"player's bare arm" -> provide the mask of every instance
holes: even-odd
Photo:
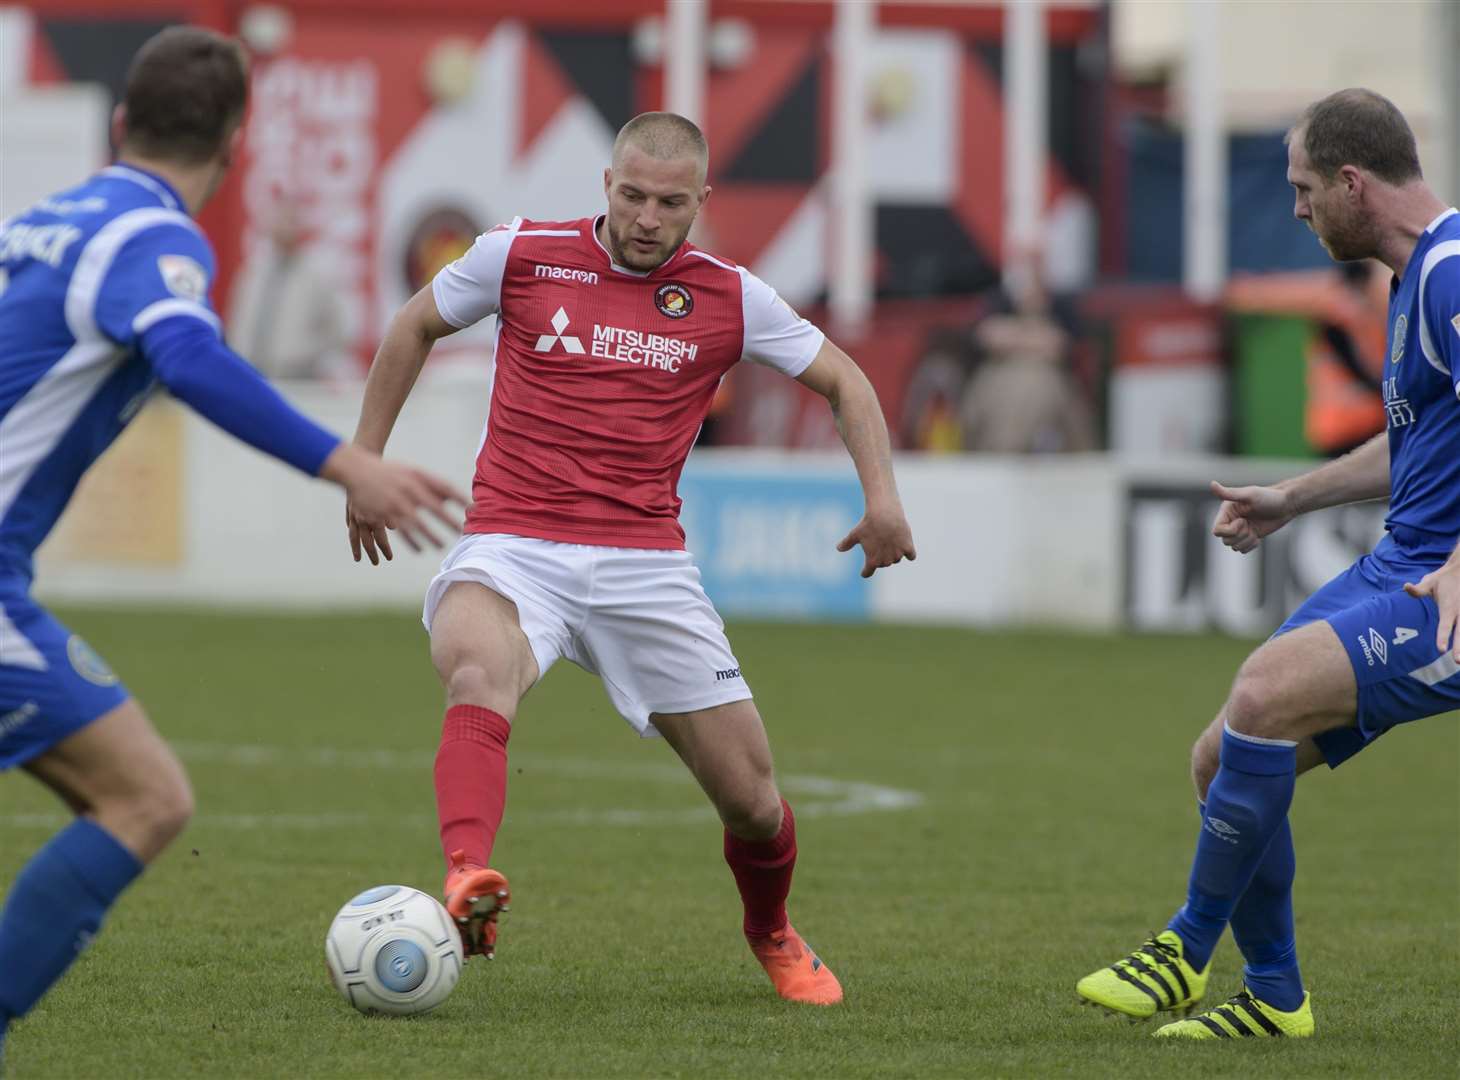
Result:
[[[382,454],[400,412],[436,340],[456,331],[440,315],[429,285],[418,292],[393,318],[368,373],[361,413],[353,441],[356,449]],[[379,565],[380,557],[394,558],[387,530],[401,527],[403,519],[387,505],[361,498],[352,489],[346,508],[346,519],[353,559],[360,562],[362,549],[373,565]],[[415,550],[420,550],[411,531],[402,527],[402,534]],[[455,529],[461,522],[438,515]],[[465,505],[467,500],[452,493],[452,499]]]
[[[823,343],[815,358],[797,380],[828,400],[840,433],[857,470],[865,501],[865,515],[837,547],[844,553],[860,543],[865,557],[862,577],[870,578],[877,569],[917,558],[911,532],[896,489],[888,432],[879,401],[864,373],[847,354],[828,340]]]
[[[1226,546],[1243,554],[1256,550],[1262,539],[1303,513],[1328,507],[1383,498],[1390,492],[1389,449],[1387,433],[1380,433],[1350,453],[1309,472],[1271,486],[1228,487],[1213,481],[1211,491],[1223,500],[1213,526],[1213,532]]]

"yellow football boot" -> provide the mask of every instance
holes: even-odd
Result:
[[[1200,1001],[1205,992],[1209,969],[1198,972],[1185,960],[1183,943],[1175,932],[1167,929],[1146,942],[1136,951],[1112,965],[1086,976],[1077,983],[1077,992],[1086,1004],[1090,1004],[1140,1020],[1148,1019],[1159,1011],[1176,1011],[1186,1015]]]
[[[1315,1025],[1310,1003],[1310,995],[1306,993],[1299,1008],[1291,1012],[1283,1012],[1257,999],[1245,987],[1242,991],[1220,1006],[1199,1015],[1164,1025],[1153,1033],[1156,1038],[1229,1039],[1236,1037],[1272,1037],[1305,1038],[1314,1036]]]

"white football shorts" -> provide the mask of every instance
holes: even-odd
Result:
[[[426,591],[422,621],[429,632],[436,609],[452,582],[478,582],[512,601],[537,663],[540,679],[562,657],[599,676],[615,708],[643,738],[657,735],[649,715],[683,713],[747,699],[752,696],[724,632],[724,625],[703,589],[699,572],[689,552],[582,545],[506,534],[466,534],[449,554]]]

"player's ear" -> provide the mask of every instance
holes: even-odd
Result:
[[[119,152],[126,137],[127,125],[127,117],[125,104],[119,102],[112,111],[110,131],[113,148]]]
[[[608,195],[611,189],[613,174],[611,166],[604,169],[604,175],[603,179],[605,195]]]
[[[702,208],[709,198],[712,192],[712,187],[709,185],[705,185],[700,192],[699,201],[699,206]]]
[[[244,126],[240,122],[225,141],[225,153],[223,163],[225,168],[231,166],[241,151],[244,138]]]
[[[1345,165],[1340,168],[1338,175],[1344,186],[1346,193],[1354,199],[1362,196],[1365,182],[1365,178],[1361,170],[1351,165]]]

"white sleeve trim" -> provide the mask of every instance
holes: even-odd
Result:
[[[732,265],[724,262],[706,252],[696,249],[686,253],[692,256],[698,257],[707,261],[728,271],[733,271],[738,272],[741,268]]]
[[[67,290],[64,306],[66,322],[77,341],[96,341],[104,338],[96,323],[96,308],[103,284],[119,252],[125,244],[146,230],[161,225],[177,225],[190,230],[202,239],[195,222],[178,211],[157,207],[147,207],[128,211],[115,217],[92,236],[80,253]]]
[[[439,271],[432,282],[432,291],[437,309],[443,320],[457,329],[463,329],[499,311],[502,287],[508,255],[513,241],[518,235],[522,219],[518,216],[505,228],[497,228],[479,235],[471,248],[459,258]]]
[[[218,316],[203,305],[196,302],[183,299],[169,299],[156,302],[143,309],[134,319],[132,325],[133,332],[140,335],[157,323],[165,319],[177,316],[186,316],[198,319],[206,323],[221,336],[222,327]]]
[[[1421,351],[1428,363],[1438,371],[1448,377],[1453,373],[1439,356],[1427,322],[1425,303],[1425,288],[1430,275],[1438,264],[1448,258],[1460,255],[1460,240],[1449,240],[1436,245],[1427,252],[1422,264],[1418,288],[1419,336]]]
[[[803,373],[815,359],[825,341],[825,334],[813,324],[802,318],[787,305],[770,286],[743,267],[736,267],[741,278],[744,331],[742,354],[745,358],[775,369],[794,379]]]

